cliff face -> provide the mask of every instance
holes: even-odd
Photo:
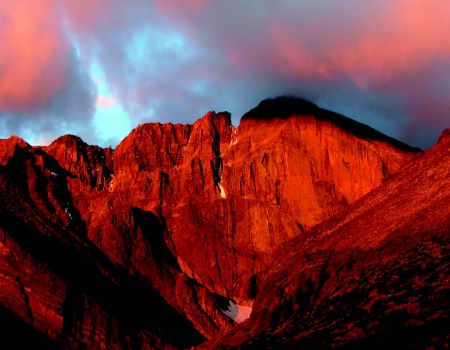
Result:
[[[123,233],[122,241],[117,241],[126,257],[120,265],[108,258],[108,253],[101,250],[89,238],[89,222],[85,221],[89,214],[90,206],[101,203],[104,191],[96,192],[89,181],[65,170],[52,158],[41,150],[13,140],[5,140],[4,147],[12,147],[11,156],[2,167],[0,176],[1,190],[0,220],[1,254],[0,261],[2,284],[0,295],[1,305],[12,313],[5,316],[7,323],[14,319],[24,330],[28,324],[52,341],[51,345],[66,348],[161,348],[165,347],[182,348],[205,341],[205,334],[211,335],[230,324],[217,309],[213,296],[201,286],[185,277],[180,271],[164,240],[165,229],[159,217],[150,213],[145,213],[137,208],[127,208],[128,228],[119,227],[115,230]],[[72,194],[69,188],[84,188],[88,205],[75,205],[81,202],[81,193]],[[47,346],[48,341],[37,336],[29,337],[29,345],[34,345],[35,339]],[[195,313],[197,325],[189,320]],[[111,223],[106,223],[105,230],[110,227]],[[138,265],[145,260],[145,266]]]
[[[450,343],[449,314],[450,270],[450,182],[450,140],[446,129],[438,143],[379,187],[341,212],[281,246],[275,253],[275,261],[260,293],[255,301],[250,319],[218,341],[203,347],[217,349],[228,348],[250,349],[271,348],[358,349],[362,348],[377,349],[385,348],[428,349],[447,348]]]
[[[39,332],[32,339],[57,346],[129,348],[179,348],[191,346],[213,338],[232,327],[232,322],[221,313],[222,303],[230,298],[249,307],[259,293],[278,246],[295,237],[303,237],[305,231],[342,210],[384,182],[417,155],[417,151],[346,118],[320,109],[313,105],[279,99],[265,102],[244,116],[238,128],[232,127],[229,113],[209,113],[192,125],[146,124],[138,126],[113,150],[87,145],[77,136],[65,135],[46,147],[31,147],[18,137],[0,141],[0,282],[0,304],[10,312],[5,317],[19,323],[24,330],[30,325]]]
[[[380,184],[414,154],[395,147],[385,140],[364,139],[348,132],[328,119],[319,119],[313,115],[293,115],[288,118],[279,118],[276,114],[264,121],[245,117],[238,128],[232,127],[229,114],[210,112],[193,125],[149,124],[138,127],[114,151],[114,179],[110,185],[109,201],[112,206],[136,207],[160,215],[164,220],[172,243],[176,249],[178,262],[184,273],[221,295],[233,298],[249,306],[275,248],[283,242],[338,212],[354,201]],[[89,230],[92,240],[100,247],[106,248],[111,259],[122,263],[123,243],[110,247],[112,227],[108,230],[108,237],[104,239],[104,223],[113,221],[95,206],[94,212],[101,217],[85,219],[95,228]],[[123,234],[119,232],[113,242],[122,240]],[[364,128],[353,121],[355,130]],[[127,226],[127,221],[112,226]]]
[[[171,197],[162,204],[162,211],[177,249],[178,259],[185,272],[195,277],[218,293],[232,297],[244,304],[249,303],[256,290],[275,249],[280,244],[338,212],[357,199],[379,185],[415,153],[404,152],[386,142],[361,138],[344,130],[328,120],[321,120],[312,115],[293,115],[285,120],[276,117],[266,120],[244,119],[237,129],[230,126],[228,115],[218,115],[211,119],[207,116],[195,124],[193,130],[205,130],[202,143],[191,137],[178,167],[168,170],[165,185],[167,190],[157,190]],[[221,120],[225,132],[217,135],[211,122],[218,123],[217,119]]]

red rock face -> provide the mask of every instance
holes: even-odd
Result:
[[[19,324],[18,328],[26,330],[29,341],[26,346],[41,344],[45,347],[130,348],[182,348],[196,344],[232,325],[221,313],[212,294],[182,273],[165,240],[167,233],[162,221],[154,214],[132,207],[115,212],[111,210],[101,214],[110,221],[104,224],[105,239],[110,227],[114,228],[109,237],[110,246],[120,246],[122,261],[109,259],[110,250],[101,251],[91,240],[89,232],[93,206],[103,211],[103,200],[107,206],[108,191],[97,187],[89,180],[96,169],[92,163],[65,163],[75,166],[68,171],[41,149],[34,149],[23,142],[18,143],[8,140],[1,145],[12,148],[1,168],[0,177],[1,190],[0,221],[1,252],[0,261],[2,288],[0,294],[2,306],[11,313],[1,319]],[[80,139],[63,137],[64,143],[78,148]],[[74,156],[65,151],[60,153],[70,159],[88,159],[85,154]],[[115,226],[114,220],[118,217],[129,226]],[[26,325],[30,325],[38,332],[31,336]],[[58,153],[58,141],[48,148]],[[83,189],[79,193],[72,189]],[[113,241],[118,236],[121,240]]]
[[[450,269],[450,178],[450,137],[441,137],[439,143],[373,191],[333,217],[283,245],[275,253],[275,261],[261,291],[254,304],[251,318],[244,324],[218,340],[201,348],[309,348],[320,349],[341,348],[345,349],[368,348],[374,349],[389,348],[421,349],[446,348],[450,343],[449,315]]]
[[[219,294],[230,296],[244,303],[251,303],[250,292],[251,281],[270,264],[272,253],[280,244],[338,212],[357,199],[379,185],[400,167],[412,155],[394,147],[387,142],[361,139],[343,130],[328,120],[320,120],[311,115],[305,116],[298,115],[285,119],[278,118],[267,120],[243,120],[239,128],[225,127],[227,133],[217,142],[220,147],[214,146],[215,135],[210,132],[208,142],[204,141],[201,146],[193,146],[202,157],[193,157],[189,145],[183,158],[185,161],[169,172],[171,200],[163,203],[162,209],[170,232],[177,248],[178,259],[185,272],[195,277]],[[204,124],[211,121],[202,119],[198,123]],[[202,130],[206,127],[193,125]],[[221,151],[214,152],[214,147]]]
[[[56,344],[87,347],[140,348],[188,347],[216,337],[233,325],[220,311],[219,296],[235,299],[240,305],[251,305],[260,291],[277,247],[295,237],[303,237],[305,231],[341,211],[382,183],[417,155],[417,151],[360,124],[310,105],[281,99],[263,103],[244,117],[238,128],[232,127],[229,113],[209,113],[192,125],[146,124],[138,126],[113,150],[86,145],[79,137],[68,135],[59,138],[48,147],[34,148],[17,138],[0,141],[0,222],[1,282],[0,301],[3,306]]]

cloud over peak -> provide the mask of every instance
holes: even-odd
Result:
[[[413,145],[426,148],[435,142],[441,130],[448,126],[450,74],[450,23],[447,19],[450,12],[450,2],[436,0],[432,3],[402,0],[367,2],[352,0],[336,2],[247,1],[243,3],[196,0],[182,3],[177,1],[69,0],[62,2],[54,0],[17,0],[0,3],[0,38],[2,45],[0,64],[0,137],[7,137],[11,134],[29,135],[28,141],[33,143],[33,134],[44,133],[39,137],[55,137],[67,133],[79,133],[88,143],[104,143],[101,131],[118,120],[131,127],[145,121],[192,122],[210,110],[226,110],[231,111],[235,125],[244,113],[266,98],[286,94],[301,96],[327,108],[354,118]],[[117,143],[123,132],[110,129],[108,142]]]

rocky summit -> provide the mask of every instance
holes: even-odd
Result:
[[[238,127],[232,126],[229,112],[210,112],[191,125],[150,123],[137,126],[115,149],[88,145],[77,136],[64,135],[46,147],[34,147],[15,136],[0,141],[0,317],[2,344],[12,344],[11,349],[27,347],[53,349],[125,349],[342,348],[441,348],[450,345],[449,311],[450,161],[450,139],[445,131],[436,146],[424,152],[388,137],[367,126],[298,98],[283,97],[264,101],[243,116]]]

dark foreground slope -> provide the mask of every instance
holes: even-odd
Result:
[[[275,253],[277,257],[261,293],[255,302],[251,319],[216,342],[208,344],[205,348],[276,349],[328,349],[332,348],[353,349],[438,349],[450,347],[450,136],[445,131],[439,143],[379,187],[337,215],[284,245]]]

